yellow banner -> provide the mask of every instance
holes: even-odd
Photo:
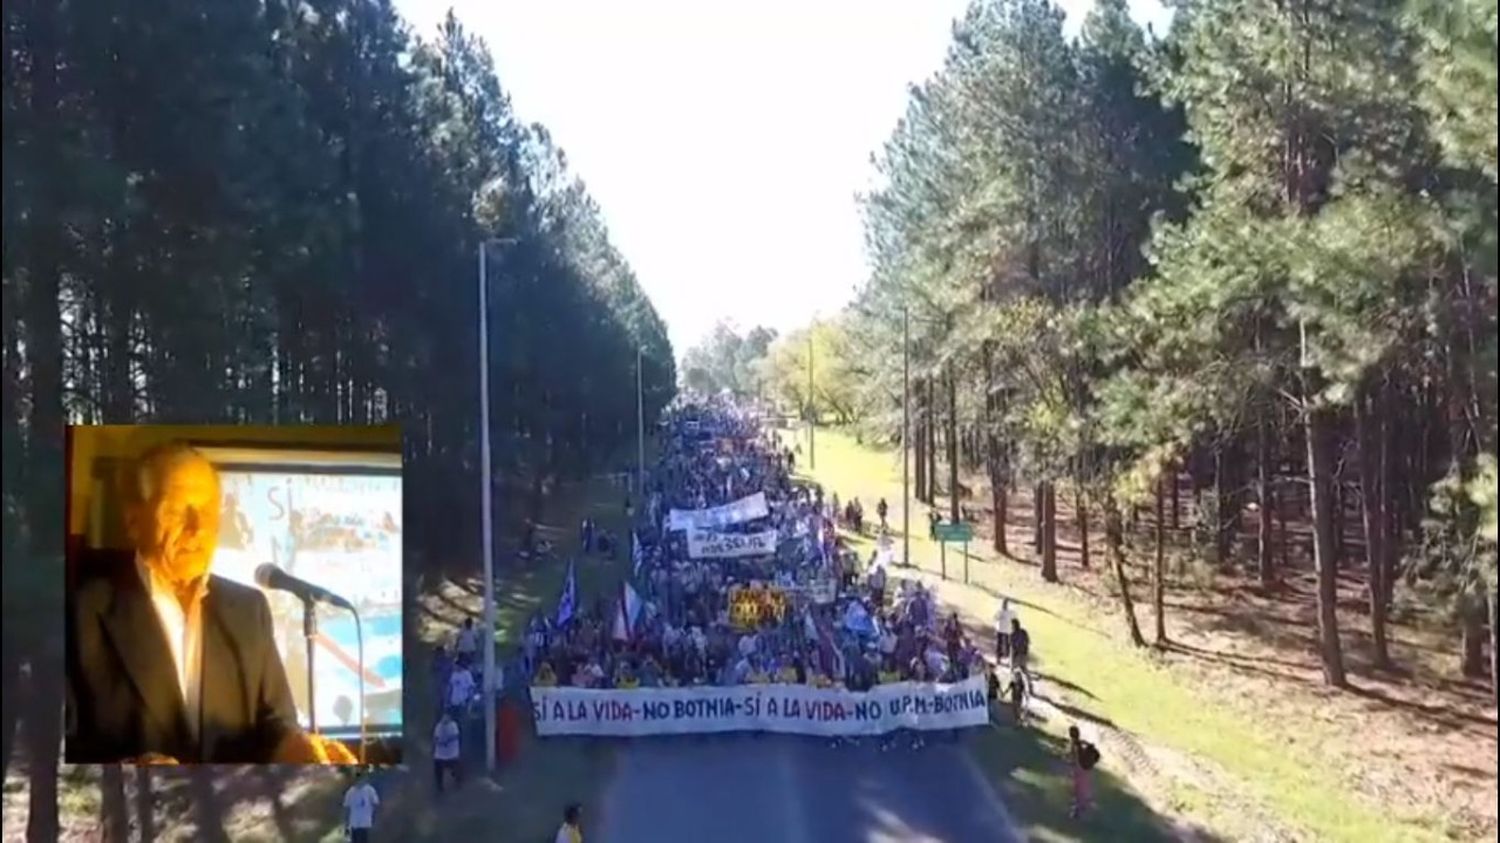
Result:
[[[748,586],[732,586],[729,591],[729,614],[731,623],[738,628],[747,629],[753,628],[764,622],[779,621],[785,617],[788,606],[788,597],[782,588],[755,583]]]

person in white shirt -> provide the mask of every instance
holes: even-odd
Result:
[[[378,794],[368,779],[368,774],[362,774],[346,793],[343,802],[346,813],[346,825],[350,843],[368,843],[373,825],[374,813],[380,802]]]
[[[455,787],[462,784],[462,771],[460,763],[460,728],[449,712],[444,711],[434,729],[433,740],[434,773],[437,793],[441,793],[444,789],[445,773],[452,772]]]
[[[996,642],[996,659],[1004,659],[1008,657],[1009,651],[1009,641],[1013,623],[1018,617],[1011,607],[1011,602],[1009,598],[1003,598],[1001,606],[995,616]]]
[[[457,636],[456,649],[459,661],[466,666],[473,664],[474,658],[478,650],[479,641],[478,632],[475,628],[472,618],[467,618]]]
[[[738,649],[742,657],[748,658],[756,652],[758,645],[758,639],[755,633],[751,632],[740,638]]]
[[[466,666],[458,666],[453,671],[449,680],[448,706],[450,711],[460,710],[467,706],[472,698],[477,687],[472,674]]]

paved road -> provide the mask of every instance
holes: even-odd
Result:
[[[809,737],[720,735],[696,739],[692,737],[655,738],[620,744],[617,769],[604,794],[599,839],[603,843],[762,843],[769,840],[800,843],[1020,843],[1007,814],[960,745],[934,742],[921,749],[896,748],[883,753],[874,745],[831,747],[826,741]]]

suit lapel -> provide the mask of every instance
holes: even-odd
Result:
[[[202,691],[201,742],[207,756],[218,742],[251,720],[251,712],[245,709],[247,696],[241,681],[242,672],[239,668],[241,650],[229,631],[232,626],[223,615],[222,599],[212,581],[202,608],[202,659],[201,681]]]
[[[174,663],[160,623],[144,587],[134,576],[133,566],[130,576],[120,578],[111,609],[105,618],[105,626],[127,674],[144,704],[145,709],[174,748],[186,745],[187,724]]]

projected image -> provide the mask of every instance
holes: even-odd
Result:
[[[357,606],[363,626],[364,717],[372,734],[401,732],[402,640],[401,519],[402,485],[398,470],[313,466],[304,468],[273,464],[274,454],[264,463],[219,462],[224,499],[219,544],[213,565],[214,574],[254,586],[256,567],[268,562],[292,576],[324,588]],[[319,605],[313,652],[314,700],[308,701],[308,654],[302,601],[291,594],[268,590],[279,651],[283,659],[302,726],[310,726],[309,711],[318,729],[329,734],[354,733],[359,727],[359,650],[354,617],[344,609]]]

